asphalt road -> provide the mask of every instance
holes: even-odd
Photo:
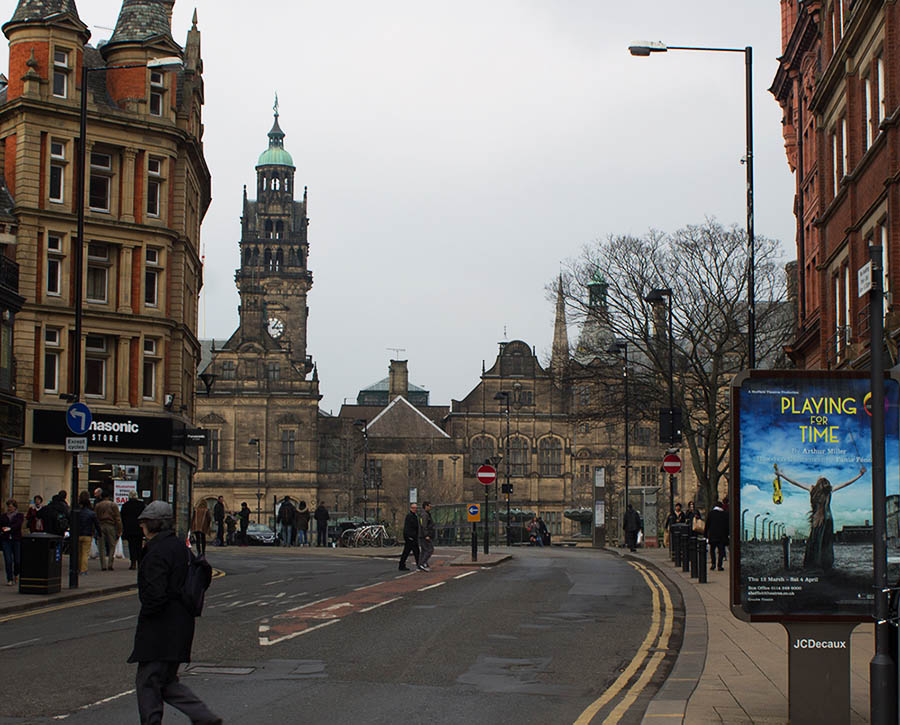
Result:
[[[608,553],[577,549],[516,549],[513,560],[491,568],[448,566],[447,551],[436,553],[432,572],[398,573],[396,560],[347,556],[338,551],[209,549],[209,560],[226,575],[214,580],[194,641],[193,662],[181,677],[228,723],[328,723],[363,719],[369,723],[572,723],[595,702],[593,722],[637,723],[648,702],[668,672],[680,642],[684,612],[676,592],[655,584],[651,573]],[[133,686],[135,666],[124,663],[130,652],[139,602],[130,594],[0,622],[0,648],[5,696],[0,711],[0,723],[70,723],[98,725],[138,723]],[[183,715],[167,707],[165,723],[188,722]]]

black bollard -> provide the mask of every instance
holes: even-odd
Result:
[[[681,567],[681,542],[682,532],[681,525],[675,525],[672,527],[671,542],[674,563],[676,567]]]
[[[478,556],[478,545],[476,524],[474,522],[472,525],[472,532],[471,541],[472,551],[471,560],[476,563]]]
[[[682,572],[690,572],[690,560],[689,545],[690,535],[689,529],[684,532],[682,539]]]
[[[707,540],[702,537],[698,537],[697,542],[697,573],[698,583],[707,583]]]
[[[691,578],[697,578],[697,544],[698,540],[696,536],[692,535],[689,540],[689,566]]]

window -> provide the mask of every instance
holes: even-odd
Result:
[[[436,463],[437,463],[436,477],[441,482],[444,478],[444,462],[442,459],[438,459]]]
[[[143,365],[142,392],[143,399],[148,400],[155,400],[157,393],[157,375],[159,364],[158,358],[156,359],[158,347],[156,339],[151,338],[145,338],[143,344],[143,350],[144,354]]]
[[[864,150],[868,149],[872,142],[874,131],[874,127],[877,122],[873,117],[873,92],[874,80],[871,75],[863,79],[864,91],[864,101],[865,127],[863,136],[864,142]]]
[[[64,177],[66,165],[66,146],[64,142],[55,140],[51,140],[50,145],[50,161],[48,197],[50,201],[59,203],[63,202],[64,188]]]
[[[159,280],[161,272],[159,268],[159,250],[155,248],[147,248],[145,251],[145,305],[152,307],[157,307],[159,294]]]
[[[653,487],[657,486],[659,482],[658,478],[659,474],[659,469],[655,466],[639,466],[639,481],[641,486],[646,487]]]
[[[210,471],[215,471],[219,469],[220,432],[218,429],[209,429],[208,434],[208,442],[204,449],[203,468]]]
[[[648,427],[640,426],[635,429],[635,444],[641,446],[649,446],[651,443],[651,429]]]
[[[510,476],[524,476],[528,474],[529,468],[529,445],[527,439],[517,436],[511,438],[509,444],[510,466]]]
[[[515,399],[519,406],[529,406],[533,405],[533,391],[529,390],[516,390],[515,395]]]
[[[833,132],[830,134],[831,138],[832,164],[833,168],[832,191],[832,197],[837,194],[843,173],[839,163],[840,159],[838,145],[838,138],[837,133]]]
[[[85,370],[84,391],[86,396],[99,397],[105,397],[106,391],[105,387],[106,363],[106,338],[98,335],[87,335],[85,339]]]
[[[494,455],[494,441],[486,436],[479,436],[472,439],[470,446],[470,463],[472,471],[472,475],[476,474],[478,468]]]
[[[106,303],[108,299],[108,292],[107,288],[109,260],[109,248],[103,244],[90,243],[88,247],[87,260],[87,269],[86,300],[90,302]]]
[[[287,471],[293,471],[295,466],[295,454],[296,430],[292,429],[282,430],[281,443],[281,448],[282,470]]]
[[[583,484],[589,484],[592,478],[591,469],[592,468],[590,464],[579,464],[578,473],[578,481]]]
[[[110,154],[91,152],[90,158],[89,205],[92,210],[108,212],[110,208],[110,197],[112,162]]]
[[[427,459],[416,459],[410,458],[408,461],[408,475],[410,483],[416,482],[423,483],[427,478]]]
[[[162,173],[163,163],[161,158],[151,157],[148,162],[147,206],[147,216],[160,217],[160,204],[162,181]]]
[[[382,483],[382,473],[383,463],[382,459],[378,459],[368,458],[368,475],[366,480],[368,487],[375,488],[380,488]]]
[[[48,234],[47,241],[47,276],[46,291],[49,296],[60,296],[61,292],[62,247],[62,241],[60,236],[53,234]]]
[[[68,75],[70,71],[69,64],[69,51],[56,48],[53,55],[53,95],[62,98],[67,98]]]
[[[551,535],[562,535],[562,512],[555,512],[541,511],[540,516],[547,527],[548,531]]]
[[[222,372],[222,376],[223,380],[234,380],[236,376],[235,362],[230,360],[223,361]]]
[[[165,90],[164,81],[164,74],[159,71],[150,70],[150,91],[149,114],[155,116],[161,116],[163,111]]]
[[[60,343],[60,330],[55,328],[45,328],[44,335],[44,381],[43,388],[45,393],[59,393],[59,372],[60,352],[58,348]]]
[[[279,363],[274,362],[270,362],[267,366],[267,378],[269,382],[274,382],[280,380],[280,367]]]
[[[849,160],[849,149],[847,135],[847,120],[844,116],[840,121],[841,142],[842,154],[842,177],[848,173],[850,169]]]
[[[549,437],[541,440],[539,444],[539,471],[542,476],[557,476],[562,474],[562,448],[561,441],[557,438],[553,437]]]
[[[878,124],[887,117],[887,111],[886,106],[884,64],[883,57],[879,56],[876,60],[877,90],[876,117],[876,124]]]
[[[585,407],[589,406],[590,402],[590,387],[586,385],[578,387],[578,401],[579,407]]]

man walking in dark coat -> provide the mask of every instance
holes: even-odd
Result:
[[[640,516],[630,503],[628,504],[626,512],[623,519],[623,526],[625,534],[625,538],[626,544],[631,552],[636,551],[637,539],[638,534],[642,526]]]
[[[129,500],[122,505],[121,516],[123,531],[123,537],[128,545],[130,561],[130,569],[135,570],[139,562],[142,548],[143,535],[138,518],[145,508],[145,504],[139,499],[136,491],[132,489],[129,493]]]
[[[182,602],[180,595],[188,570],[189,551],[173,530],[173,509],[167,502],[155,501],[146,507],[139,517],[144,535],[148,540],[138,573],[138,584],[141,607],[136,628],[133,652],[128,659],[128,663],[137,663],[136,688],[141,725],[158,725],[162,722],[164,701],[182,711],[194,723],[204,725],[221,725],[222,721],[187,687],[179,681],[177,674],[180,662],[189,662],[194,632],[194,618]]]
[[[317,527],[317,545],[321,547],[327,546],[327,537],[328,521],[330,518],[328,511],[323,502],[320,501],[314,513],[314,517]]]
[[[710,545],[711,555],[711,570],[724,571],[723,565],[725,554],[725,549],[729,541],[729,516],[721,501],[718,501],[708,515],[705,528],[705,535]]]
[[[241,509],[238,514],[238,518],[240,523],[241,546],[245,546],[248,544],[247,537],[247,532],[249,524],[251,512],[246,502],[242,502]]]
[[[224,528],[225,510],[223,496],[220,495],[218,498],[213,510],[213,518],[217,525],[216,540],[218,546],[225,546],[224,535]]]
[[[399,570],[404,571],[409,569],[406,566],[406,562],[411,552],[414,556],[418,568],[420,562],[419,539],[419,532],[420,526],[417,511],[417,503],[411,503],[404,522],[403,532],[404,542],[404,547],[399,564]]]
[[[435,526],[430,512],[431,508],[430,502],[426,501],[423,504],[423,512],[420,519],[420,527],[419,531],[420,537],[419,547],[420,545],[419,569],[427,571],[430,570],[428,562],[434,551],[434,540],[436,532]]]

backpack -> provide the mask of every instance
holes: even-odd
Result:
[[[184,583],[181,592],[181,602],[193,617],[201,616],[205,598],[205,594],[210,585],[212,577],[212,568],[203,555],[195,555],[192,550],[188,547],[188,567]]]

